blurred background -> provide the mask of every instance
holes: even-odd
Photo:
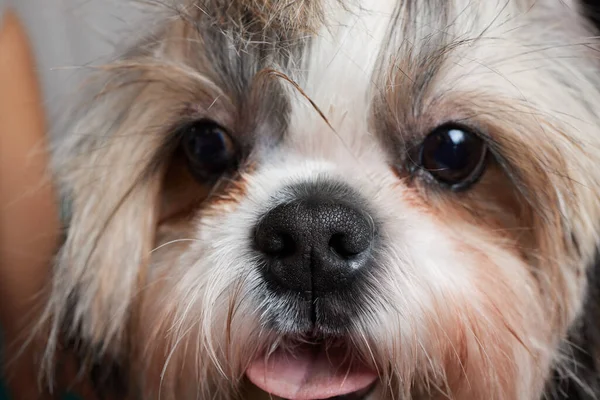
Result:
[[[35,375],[36,366],[30,362],[34,357],[22,357],[25,362],[6,364],[16,353],[13,348],[22,347],[19,332],[25,331],[26,318],[31,312],[32,299],[42,290],[58,232],[57,214],[51,187],[39,185],[46,178],[47,156],[35,151],[61,136],[57,123],[67,106],[71,106],[73,95],[90,69],[86,67],[106,61],[119,48],[136,38],[144,29],[135,29],[141,19],[143,7],[154,0],[0,0],[0,340],[0,377],[0,400],[8,399],[8,387],[14,392],[11,400],[38,400]]]
[[[85,73],[80,67],[98,63],[110,55],[119,44],[136,33],[132,29],[141,14],[142,1],[130,0],[0,0],[0,17],[8,7],[16,12],[24,26],[33,50],[47,113],[49,117],[48,122],[52,125],[67,97],[77,86],[78,82]]]

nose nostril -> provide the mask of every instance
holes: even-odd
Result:
[[[328,243],[331,250],[342,259],[349,259],[361,253],[361,250],[352,249],[348,241],[347,235],[343,233],[337,233],[332,235]]]

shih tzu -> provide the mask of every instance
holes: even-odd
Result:
[[[595,27],[578,0],[145,0],[154,14],[146,36],[113,62],[98,68],[55,153],[55,172],[65,204],[65,238],[57,257],[45,320],[50,323],[45,372],[56,373],[57,356],[67,347],[75,352],[100,393],[116,399],[434,399],[485,400],[592,399],[600,397],[600,269],[595,264],[600,240],[600,56]]]

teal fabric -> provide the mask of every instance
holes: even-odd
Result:
[[[6,389],[2,383],[0,381],[0,400],[8,400],[8,395],[6,391]]]

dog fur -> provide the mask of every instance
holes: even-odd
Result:
[[[380,232],[377,265],[368,275],[356,314],[342,333],[353,353],[379,371],[379,382],[369,399],[592,399],[600,397],[598,362],[600,348],[598,243],[600,231],[600,71],[596,31],[579,2],[554,0],[184,0],[147,2],[156,18],[147,36],[109,64],[98,67],[55,152],[55,171],[65,204],[65,240],[57,256],[45,319],[50,328],[45,368],[53,376],[58,349],[70,345],[100,387],[118,398],[205,399],[268,398],[245,380],[247,365],[262,351],[285,345],[284,335],[303,333],[288,315],[301,315],[291,302],[274,297],[262,282],[248,236],[259,217],[292,196],[285,187],[331,179],[348,185],[364,203]],[[436,183],[426,171],[411,168],[411,152],[430,131],[450,120],[471,126],[484,138],[492,156],[480,181],[459,192]],[[179,126],[204,117],[219,122],[239,143],[243,154],[236,172],[213,183],[198,182],[188,173],[177,152]]]

